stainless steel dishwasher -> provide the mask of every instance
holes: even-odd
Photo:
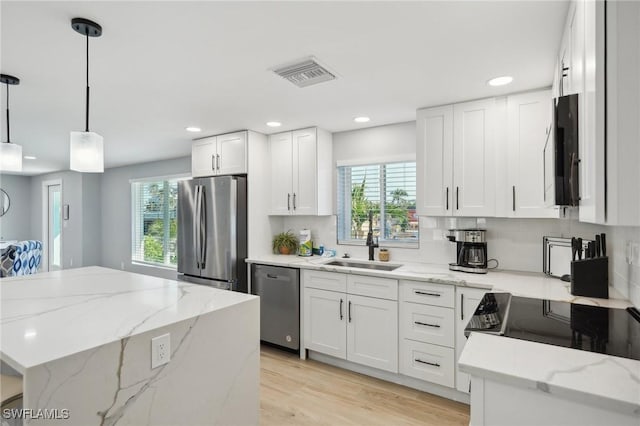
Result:
[[[300,344],[300,300],[299,269],[252,264],[251,293],[260,297],[260,326],[261,340],[273,344],[298,351]]]

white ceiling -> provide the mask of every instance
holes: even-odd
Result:
[[[188,155],[193,135],[183,129],[190,124],[202,127],[204,136],[246,128],[272,134],[265,121],[282,121],[284,130],[317,125],[334,132],[415,119],[416,108],[549,86],[569,2],[563,1],[434,2],[80,2],[1,2],[1,71],[21,78],[21,84],[11,88],[11,119],[12,141],[23,145],[24,155],[36,155],[37,161],[24,160],[25,175],[67,169],[69,131],[84,129],[84,38],[70,29],[71,17],[94,19],[103,26],[103,37],[91,40],[91,128],[105,137],[105,167],[111,167]],[[340,76],[337,80],[301,89],[268,71],[273,67],[311,54]],[[514,76],[513,84],[496,89],[486,85],[487,79],[506,74]],[[353,123],[354,116],[369,115],[372,121],[366,125]],[[6,140],[4,118],[1,139]]]

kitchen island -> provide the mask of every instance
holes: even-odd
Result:
[[[64,419],[64,424],[92,425],[135,424],[257,424],[259,420],[259,298],[250,295],[98,267],[88,267],[0,280],[1,298],[1,335],[0,354],[2,361],[23,377],[24,407],[33,410],[47,409],[49,414]],[[169,362],[151,369],[152,339],[169,333],[169,345],[160,348],[170,358]],[[26,424],[49,424],[51,418],[24,419]]]

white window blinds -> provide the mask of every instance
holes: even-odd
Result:
[[[416,214],[416,162],[399,162],[393,163],[338,167],[338,243],[360,243],[365,241],[369,227],[368,212],[373,211],[373,235],[381,241],[414,244],[418,244],[418,218]]]
[[[145,263],[173,268],[177,267],[177,179],[168,180],[159,178],[158,180],[131,182],[132,204],[132,262]]]

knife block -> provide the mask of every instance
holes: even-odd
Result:
[[[608,299],[608,289],[609,285],[608,276],[608,257],[600,257],[573,261],[571,263],[571,294],[575,296],[582,296]]]

